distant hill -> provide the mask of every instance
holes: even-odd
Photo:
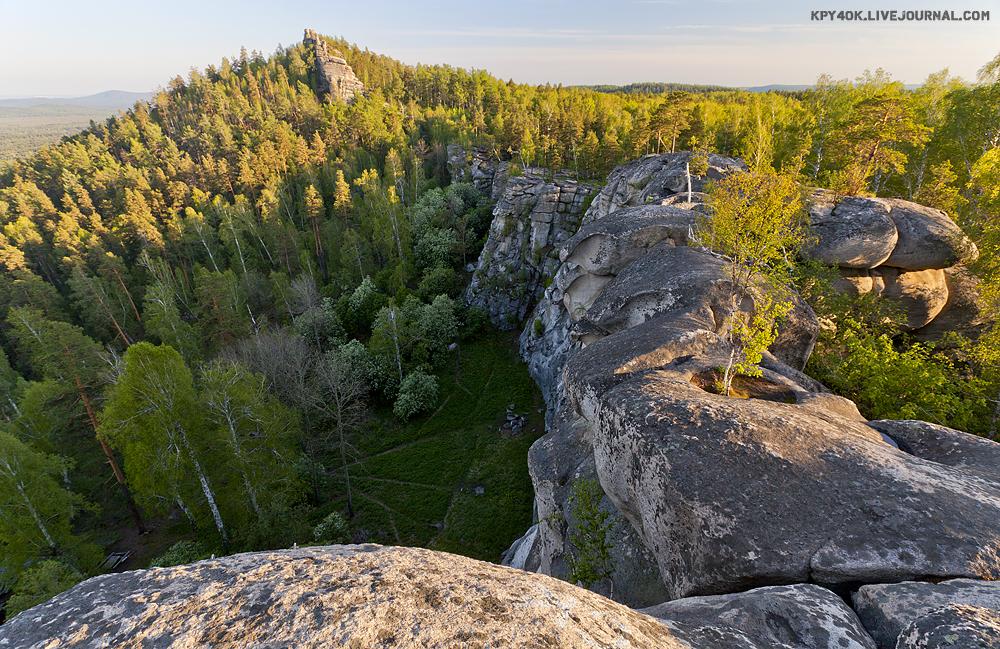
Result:
[[[745,87],[741,89],[753,92],[801,92],[813,88],[812,84],[805,84],[801,85],[793,84],[770,84],[761,86]]]
[[[153,92],[133,92],[117,90],[109,90],[91,95],[78,97],[34,97],[0,98],[0,107],[17,108],[26,108],[46,106],[56,106],[90,108],[102,108],[120,110],[131,108],[135,102],[149,100],[152,96]]]
[[[0,99],[0,161],[12,159],[32,153],[44,145],[58,142],[60,138],[77,133],[90,125],[91,121],[100,121],[132,107],[136,102],[151,99],[153,92],[144,93],[110,90],[100,93],[79,97],[28,97]]]
[[[629,94],[660,94],[668,92],[708,93],[713,92],[741,90],[752,92],[799,92],[810,89],[811,85],[774,84],[750,87],[738,87],[718,85],[709,85],[663,82],[640,82],[623,85],[603,85],[581,86],[599,92]]]

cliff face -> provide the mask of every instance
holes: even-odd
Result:
[[[335,53],[330,52],[325,41],[312,30],[306,29],[304,34],[303,43],[307,46],[313,47],[315,56],[315,71],[317,86],[317,90],[321,96],[339,101],[351,102],[356,95],[364,92],[364,86],[345,59]]]
[[[528,168],[518,175],[511,175],[509,163],[491,161],[478,151],[472,153],[469,163],[459,149],[453,148],[449,150],[453,178],[470,180],[484,193],[488,193],[496,202],[488,238],[478,260],[465,298],[468,303],[486,311],[494,325],[501,329],[513,329],[519,326],[531,306],[538,300],[559,263],[555,252],[560,244],[571,236],[579,226],[584,203],[592,188],[561,174],[551,178],[545,170]]]

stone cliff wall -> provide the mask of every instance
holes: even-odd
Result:
[[[467,303],[483,309],[495,326],[501,329],[513,329],[519,327],[530,309],[541,295],[559,263],[555,252],[561,243],[570,237],[579,227],[584,204],[593,188],[564,175],[551,176],[544,170],[528,168],[519,175],[510,175],[509,163],[490,161],[482,152],[474,151],[469,162],[459,148],[449,148],[453,179],[472,181],[482,193],[488,193],[496,202],[488,238],[478,260],[465,296]]]

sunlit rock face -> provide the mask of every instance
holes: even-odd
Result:
[[[344,58],[337,53],[329,51],[325,40],[312,30],[306,29],[302,43],[313,48],[315,59],[314,67],[316,76],[317,90],[321,97],[348,103],[352,102],[356,95],[363,93],[365,89],[364,85],[356,76],[353,70]]]
[[[336,546],[244,554],[182,566],[106,575],[89,580],[0,626],[0,646],[20,649],[56,647],[345,647],[384,648],[429,647],[444,649],[467,646],[505,648],[544,647],[652,647],[678,649],[690,647],[657,620],[565,582],[454,555],[413,548],[366,546]]]
[[[646,205],[672,205],[689,208],[702,204],[707,184],[737,170],[745,170],[746,166],[741,160],[715,154],[708,154],[708,171],[702,175],[691,174],[689,165],[691,158],[690,151],[664,154],[648,155],[620,166],[611,172],[605,185],[593,201],[584,218],[585,223],[598,220],[622,208]]]
[[[183,566],[106,575],[91,579],[0,626],[0,646],[27,649],[89,647],[327,647],[452,649],[457,647],[607,649],[875,649],[857,617],[834,593],[814,585],[771,587],[730,595],[679,600],[637,612],[592,592],[546,576],[425,549],[364,545],[320,547],[236,555]]]
[[[593,588],[635,606],[691,595],[734,592],[755,586],[807,582],[844,585],[918,578],[1000,578],[1000,468],[952,461],[927,448],[997,444],[946,429],[911,432],[896,444],[883,422],[872,429],[852,402],[832,394],[800,371],[813,348],[817,319],[801,300],[762,364],[764,375],[746,388],[749,399],[724,398],[710,391],[713,369],[726,364],[726,278],[723,259],[686,245],[697,214],[671,201],[679,173],[675,156],[649,156],[617,169],[592,204],[579,231],[560,246],[561,264],[521,335],[521,351],[548,402],[547,433],[530,450],[529,467],[535,487],[537,523],[517,549],[525,568],[566,577],[574,559],[572,483],[597,478],[606,494],[602,505],[612,521],[611,578]],[[943,268],[976,254],[940,215],[906,202],[848,199],[831,203],[826,245],[828,259],[858,277],[862,275],[905,306],[913,328],[935,318],[948,298]],[[926,252],[920,252],[920,238],[932,240]]]

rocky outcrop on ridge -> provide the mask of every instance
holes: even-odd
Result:
[[[346,60],[336,53],[330,51],[325,40],[314,31],[306,28],[302,44],[313,48],[315,59],[314,69],[316,77],[317,90],[321,97],[350,103],[356,95],[363,93],[365,89],[364,84],[359,80]]]
[[[653,204],[691,207],[703,202],[705,185],[710,181],[719,179],[735,170],[747,168],[741,160],[715,154],[708,154],[708,169],[704,175],[689,174],[690,151],[664,154],[650,154],[621,166],[612,171],[605,185],[593,201],[584,219],[586,223],[602,218],[621,208]]]
[[[512,329],[519,326],[530,308],[538,299],[559,263],[553,251],[578,228],[586,199],[592,189],[562,174],[551,178],[544,170],[528,168],[520,175],[510,176],[508,165],[496,167],[490,182],[491,192],[497,200],[487,241],[481,253],[466,293],[466,303],[484,309],[495,326],[501,329]],[[484,184],[490,167],[474,158],[470,173],[472,181],[478,185]]]
[[[0,626],[0,647],[35,649],[46,647],[161,647],[169,646],[422,648],[487,647],[498,649],[586,648],[591,649],[875,649],[856,616],[834,593],[813,585],[772,587],[731,595],[680,600],[638,612],[564,581],[426,549],[362,545],[320,547],[236,555],[182,566],[103,575],[84,582]]]
[[[970,321],[967,293],[950,300],[950,288],[965,289],[949,278],[960,272],[953,267],[975,260],[978,254],[975,246],[944,212],[904,200],[860,197],[838,197],[829,191],[816,191],[811,195],[809,212],[814,241],[808,254],[823,262],[840,267],[842,276],[840,288],[857,295],[871,293],[891,299],[901,307],[909,330],[918,330],[929,325],[950,306],[953,320],[956,313],[961,320]]]
[[[574,558],[572,484],[579,479],[597,479],[606,494],[602,505],[614,524],[609,580],[594,587],[632,605],[647,605],[661,599],[738,591],[754,586],[808,582],[836,585],[950,577],[1000,579],[1000,467],[968,460],[978,444],[997,445],[956,431],[910,422],[896,446],[888,423],[869,426],[853,402],[833,395],[801,372],[816,333],[815,318],[803,303],[762,363],[763,377],[747,385],[751,399],[727,398],[708,391],[714,369],[724,364],[726,278],[718,257],[684,245],[692,211],[661,203],[667,196],[630,187],[628,180],[652,182],[648,169],[670,169],[674,162],[646,157],[616,170],[588,212],[581,229],[558,249],[562,263],[521,336],[521,350],[549,405],[547,432],[529,451],[529,466],[536,493],[536,525],[508,553],[505,560],[524,568],[567,577]],[[883,266],[904,240],[898,264],[952,264],[947,226],[897,225],[890,218],[892,245],[866,257],[864,246],[843,245],[831,262]],[[924,232],[935,258],[918,259],[909,242],[916,232]],[[923,218],[921,210],[898,209],[895,219]]]
[[[449,174],[453,182],[470,182],[483,196],[489,196],[493,202],[498,201],[503,190],[505,181],[508,175],[509,162],[500,160],[484,148],[474,148],[468,149],[458,144],[449,144],[446,150]]]

